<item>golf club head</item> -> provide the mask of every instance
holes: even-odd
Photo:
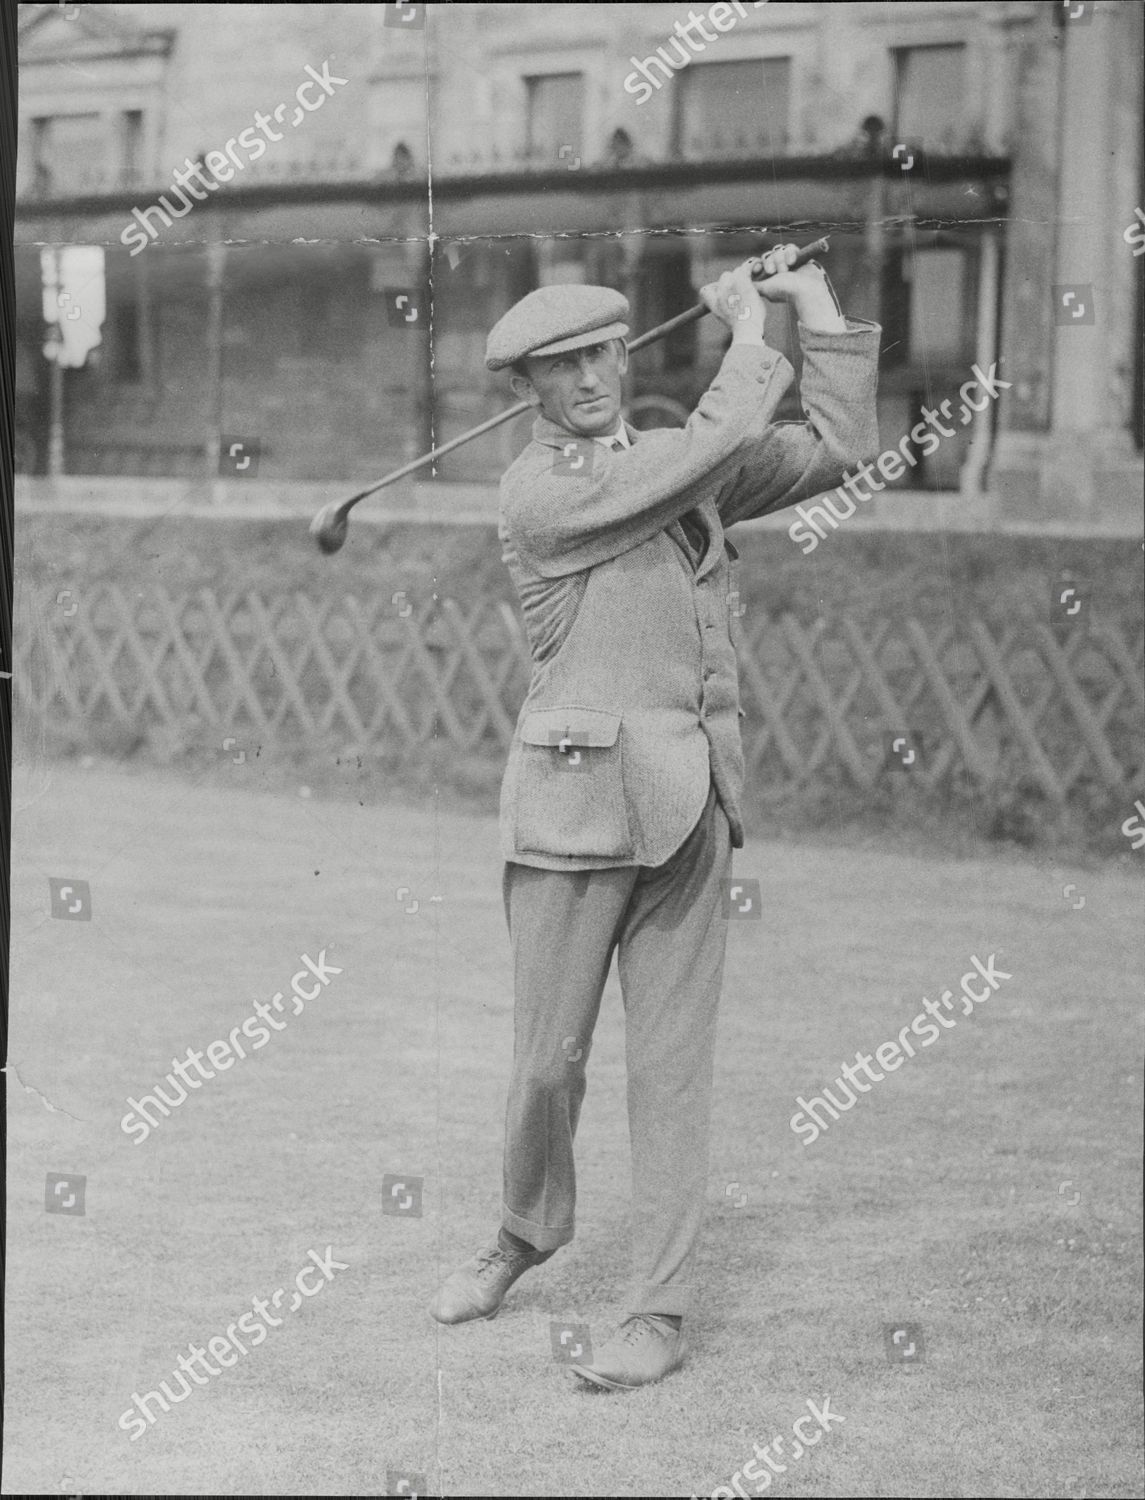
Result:
[[[346,539],[348,531],[348,516],[341,508],[339,503],[330,502],[317,513],[310,525],[310,532],[315,538],[321,550],[328,555],[339,551]]]

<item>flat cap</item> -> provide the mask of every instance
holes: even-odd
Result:
[[[628,301],[621,293],[611,288],[573,283],[544,286],[530,293],[508,310],[489,332],[484,362],[489,370],[500,370],[527,356],[553,354],[627,335]]]

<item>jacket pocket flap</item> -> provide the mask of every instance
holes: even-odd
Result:
[[[572,707],[558,707],[531,711],[525,715],[521,731],[522,739],[526,744],[559,747],[562,743],[573,746],[608,747],[616,744],[621,722],[621,715],[607,710]]]

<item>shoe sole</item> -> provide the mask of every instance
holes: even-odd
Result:
[[[629,1384],[614,1380],[576,1364],[569,1365],[570,1370],[582,1379],[599,1387],[611,1390],[635,1390],[658,1382],[678,1370],[684,1361],[680,1360],[662,1374],[650,1380]]]
[[[427,1310],[430,1317],[441,1326],[455,1326],[469,1322],[478,1321],[488,1321],[496,1318],[503,1304],[500,1304],[489,1313],[476,1313],[468,1317],[449,1319],[440,1318],[431,1310]]]

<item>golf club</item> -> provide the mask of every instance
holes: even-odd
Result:
[[[347,536],[349,512],[361,501],[530,409],[530,402],[521,401],[396,470],[345,500],[328,502],[315,516],[309,528],[323,553],[332,554],[341,548]],[[634,353],[708,313],[709,309],[704,301],[640,336],[628,344],[629,353]],[[784,269],[795,269],[829,250],[828,239],[823,237],[800,248],[792,265]],[[752,272],[753,280],[764,280],[762,260],[757,257]]]

